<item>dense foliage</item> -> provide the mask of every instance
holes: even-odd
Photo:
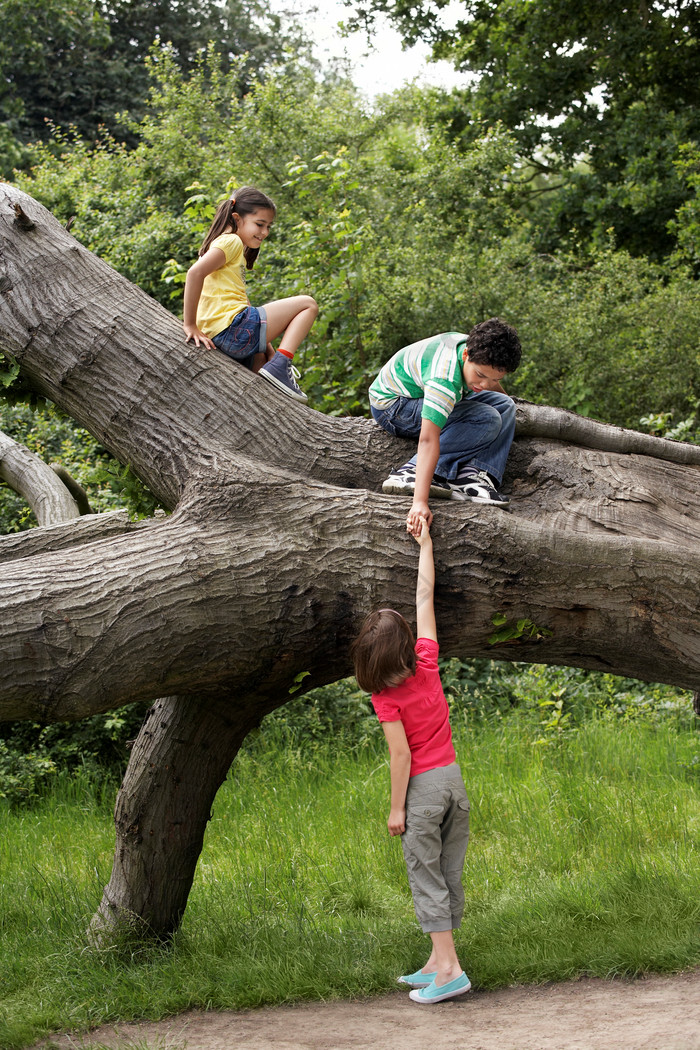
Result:
[[[700,132],[700,11],[694,2],[657,0],[631,5],[592,0],[584,5],[574,0],[466,0],[449,5],[453,23],[443,21],[447,0],[345,0],[356,16],[349,23],[369,27],[378,12],[389,16],[408,44],[421,39],[431,42],[436,57],[452,59],[456,68],[478,74],[473,86],[446,104],[453,133],[470,140],[498,120],[511,130],[529,164],[526,174],[535,202],[548,195],[546,206],[533,205],[543,223],[539,234],[549,247],[579,237],[599,239],[611,228],[617,245],[638,254],[660,258],[672,251],[675,243],[671,221],[689,193],[677,166],[683,144],[696,143]]]
[[[155,39],[168,46],[178,67],[186,73],[193,69],[201,52],[214,42],[226,67],[239,56],[237,90],[242,93],[267,62],[281,60],[289,46],[299,46],[299,40],[289,32],[282,32],[281,19],[257,0],[81,0],[0,0],[0,23],[4,28],[0,40],[0,169],[9,174],[13,165],[24,160],[23,143],[51,138],[53,126],[73,127],[81,137],[94,138],[103,126],[135,143],[119,115],[128,110],[133,117],[142,115],[148,95],[149,82],[145,59]]]

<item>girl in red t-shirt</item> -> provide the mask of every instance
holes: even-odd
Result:
[[[464,894],[461,878],[469,834],[469,803],[452,742],[448,708],[441,685],[437,660],[438,650],[434,603],[435,574],[432,541],[426,519],[422,519],[417,541],[420,547],[416,598],[417,642],[406,620],[395,610],[382,609],[368,615],[351,650],[359,686],[372,694],[372,702],[383,727],[390,753],[391,802],[388,826],[390,835],[400,835],[417,919],[432,941],[432,952],[424,967],[397,980],[411,987],[410,998],[418,1003],[436,1003],[465,993],[472,987],[457,958],[452,931],[459,926],[464,908]]]

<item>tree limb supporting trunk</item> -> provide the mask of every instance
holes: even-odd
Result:
[[[516,398],[517,433],[523,437],[547,438],[591,449],[624,454],[645,455],[683,465],[700,465],[700,447],[694,445],[614,426],[581,416],[573,412],[550,406],[534,405]]]
[[[214,799],[244,738],[259,720],[243,714],[243,705],[235,703],[235,698],[213,702],[196,697],[168,697],[157,700],[147,715],[136,742],[115,806],[116,847],[112,874],[89,930],[92,941],[101,944],[126,935],[168,937],[178,928],[186,906]]]

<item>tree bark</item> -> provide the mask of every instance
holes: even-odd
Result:
[[[16,442],[6,434],[0,431],[0,480],[4,481],[15,491],[24,497],[34,513],[39,525],[46,525],[75,518],[80,516],[80,510],[76,501],[62,479],[41,459],[24,446]]]
[[[97,943],[109,942],[116,931],[163,938],[175,932],[184,913],[216,792],[219,788],[242,741],[257,722],[246,713],[246,706],[196,697],[158,699],[148,713],[132,752],[129,768],[119,791],[115,810],[116,844],[112,875],[90,927],[90,938]]]
[[[108,943],[115,935],[123,940],[125,934],[166,936],[178,926],[187,902],[213,799],[248,728],[226,714],[221,705],[202,706],[196,700],[173,697],[157,700],[146,716],[132,752],[130,767],[119,792],[115,810],[116,847],[112,876],[88,931],[92,943]],[[0,476],[29,500],[41,525],[54,526],[75,520],[76,506],[91,514],[85,492],[59,463],[48,468],[39,457],[0,432]],[[92,516],[88,538],[94,538],[96,525],[100,537],[115,529],[128,529],[128,512],[115,512],[102,516]],[[20,535],[23,556],[42,548],[47,534],[41,528]],[[17,556],[18,542],[11,547],[6,542],[19,537],[1,537],[0,559]],[[66,530],[53,529],[51,546],[56,551],[65,542]],[[83,541],[87,530],[80,528]]]
[[[222,355],[185,344],[177,320],[79,245],[43,208],[13,188],[3,187],[4,201],[20,206],[30,225],[14,223],[14,208],[0,205],[3,251],[0,279],[0,331],[5,346],[36,390],[54,400],[140,476],[173,515],[146,523],[124,524],[104,539],[87,535],[83,523],[48,530],[5,551],[0,578],[0,718],[70,719],[163,695],[136,746],[116,807],[119,836],[113,877],[95,922],[95,932],[134,916],[157,934],[171,933],[181,918],[214,793],[247,730],[286,698],[297,674],[309,670],[305,690],[349,674],[348,646],[368,608],[391,604],[412,620],[417,552],[403,525],[409,501],[379,491],[387,469],[407,459],[408,443],[390,438],[368,420],[328,418],[284,396]],[[624,431],[567,413],[520,402],[518,428],[504,484],[512,493],[511,510],[435,501],[437,611],[442,653],[575,665],[697,689],[700,682],[700,448]],[[549,631],[492,646],[494,615],[528,620]]]

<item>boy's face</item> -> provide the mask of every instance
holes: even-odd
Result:
[[[492,384],[500,381],[506,376],[506,370],[470,361],[466,348],[463,355],[463,374],[465,383],[469,389],[478,392],[492,388]]]

